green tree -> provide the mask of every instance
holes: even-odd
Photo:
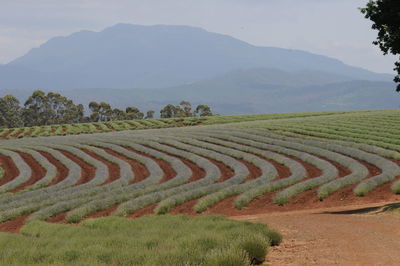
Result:
[[[131,120],[139,119],[143,119],[144,115],[137,107],[131,106],[133,107],[127,107],[125,111],[126,111],[126,119]]]
[[[373,22],[372,29],[378,30],[378,35],[377,40],[373,42],[376,45],[378,45],[385,55],[389,53],[396,55],[400,54],[400,0],[370,0],[365,8],[361,8],[361,12],[365,15],[365,18],[369,19]],[[395,66],[394,70],[397,72],[397,76],[393,79],[396,83],[400,83],[400,60],[395,62]],[[400,84],[398,84],[397,91],[400,91]]]
[[[46,95],[43,91],[37,90],[28,98],[24,105],[24,110],[23,108],[22,115],[23,119],[26,126],[49,125],[53,124],[72,123],[78,123],[82,121],[84,114],[83,105],[75,105],[73,101],[57,93],[50,92]]]
[[[180,108],[181,112],[179,116],[184,117],[189,117],[193,116],[191,103],[188,101],[181,101],[180,104]]]
[[[89,109],[91,113],[90,116],[90,121],[94,122],[98,122],[100,118],[99,113],[99,104],[95,101],[91,101],[89,104]]]
[[[154,110],[150,110],[148,111],[147,111],[145,119],[153,119],[154,117],[155,111]]]
[[[199,116],[211,116],[213,115],[211,109],[208,105],[201,104],[196,107],[195,114]]]
[[[0,98],[0,126],[2,126],[10,128],[19,127],[23,126],[23,121],[21,117],[22,111],[19,101],[17,98],[10,94]]]
[[[175,106],[171,104],[167,104],[160,112],[161,119],[162,118],[171,118],[178,117],[178,113],[179,115],[181,112],[181,108],[179,106]]]
[[[98,103],[95,101],[93,101],[89,103],[89,109],[91,112],[90,116],[90,120],[93,122],[106,122],[112,120],[113,116],[113,111],[109,103],[103,102]]]
[[[33,92],[33,93],[27,100],[24,105],[26,107],[23,109],[23,113],[22,115],[24,122],[26,126],[47,125],[48,123],[47,119],[45,118],[48,117],[44,114],[46,111],[46,95],[43,91],[39,90],[37,90]]]
[[[112,110],[112,114],[110,120],[125,120],[126,118],[126,114],[123,110],[116,108]]]

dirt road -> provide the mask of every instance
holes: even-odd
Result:
[[[280,265],[393,265],[400,265],[400,213],[375,213],[383,204],[379,204],[357,205],[342,207],[315,209],[301,211],[279,212],[273,213],[230,217],[235,219],[261,222],[266,223],[271,227],[280,231],[284,237],[282,244],[271,249],[267,257],[267,263],[273,266]]]

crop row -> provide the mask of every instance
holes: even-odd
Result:
[[[399,159],[400,154],[384,144],[396,145],[396,140],[386,141],[385,138],[394,139],[394,133],[390,132],[380,137],[375,133],[366,134],[363,138],[357,136],[364,125],[351,130],[349,123],[337,129],[340,134],[334,135],[335,126],[330,124],[337,118],[331,117],[332,121],[321,123],[321,127],[309,125],[311,119],[302,125],[289,119],[280,121],[276,120],[248,128],[237,126],[204,127],[181,129],[166,129],[143,131],[126,131],[129,127],[152,126],[159,122],[151,121],[129,121],[130,126],[118,121],[110,123],[108,129],[122,131],[117,133],[47,138],[8,140],[0,143],[0,152],[3,164],[10,160],[14,163],[4,166],[6,179],[0,187],[0,223],[30,213],[29,220],[44,220],[65,212],[67,221],[77,222],[100,211],[122,216],[130,214],[144,207],[151,206],[154,213],[161,214],[169,212],[174,208],[195,199],[193,210],[200,213],[229,197],[236,196],[232,204],[240,210],[245,207],[253,200],[267,193],[277,191],[274,197],[275,202],[281,205],[286,203],[292,198],[308,190],[315,189],[317,197],[322,200],[339,190],[355,184],[354,193],[358,196],[364,196],[380,185],[391,182],[393,193],[400,193],[400,181],[395,181],[400,174],[400,167],[390,159]],[[45,172],[42,177],[34,183],[31,179],[35,170],[30,167],[23,154],[27,154],[41,166]],[[333,138],[320,139],[295,135],[301,132],[328,134]],[[288,176],[280,179],[280,172],[274,164],[280,164],[291,172]],[[55,132],[62,133],[77,126],[67,125],[61,128],[47,127]],[[322,173],[317,176],[308,176],[307,169],[311,165]],[[367,164],[377,168],[379,172],[370,176]],[[204,175],[195,180],[193,171],[203,171]],[[336,165],[341,165],[348,173],[340,175]],[[142,168],[149,172],[144,176],[134,174]],[[87,129],[102,129],[99,125],[86,125]],[[111,170],[111,165],[120,169],[115,174]],[[258,168],[259,175],[255,175],[252,168]],[[23,130],[16,135],[35,131]],[[231,170],[222,171],[221,164]],[[67,170],[61,171],[60,164]],[[274,129],[269,131],[264,128]]]

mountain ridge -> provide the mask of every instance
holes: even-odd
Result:
[[[160,25],[148,26],[125,24],[118,24],[98,32],[90,31],[80,31],[67,36],[57,37],[51,39],[37,48],[3,66],[0,74],[3,78],[0,82],[0,87],[15,88],[25,88],[68,89],[97,87],[108,88],[164,88],[186,84],[216,77],[234,70],[254,68],[274,68],[286,71],[297,71],[301,70],[320,71],[338,75],[347,75],[354,79],[379,80],[390,80],[390,75],[374,73],[360,68],[349,66],[336,59],[303,51],[272,47],[255,46],[227,35],[209,32],[198,27]],[[1,72],[10,71],[14,68],[21,72],[16,79],[14,74],[8,77]]]

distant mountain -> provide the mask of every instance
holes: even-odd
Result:
[[[163,88],[182,85],[216,77],[235,70],[240,74],[243,70],[261,68],[275,69],[275,73],[271,72],[263,79],[272,79],[267,83],[272,85],[274,79],[284,80],[284,72],[296,73],[299,81],[306,85],[316,85],[306,79],[311,78],[321,85],[324,79],[334,82],[350,80],[370,80],[387,81],[391,79],[390,75],[374,73],[360,68],[349,66],[335,59],[302,51],[268,47],[258,47],[226,35],[208,32],[199,28],[184,26],[144,26],[124,24],[118,24],[100,32],[84,31],[78,32],[65,37],[56,37],[6,65],[0,66],[0,88],[16,89],[33,89],[37,88],[50,89],[117,88]],[[323,73],[321,77],[313,76],[317,73]],[[254,76],[260,75],[253,71]]]
[[[286,72],[281,70],[265,68],[250,69],[233,71],[215,78],[186,85],[159,89],[109,89],[105,88],[89,89],[77,89],[61,90],[62,94],[72,98],[75,102],[87,105],[92,100],[109,102],[112,106],[122,108],[134,105],[144,111],[152,109],[158,111],[167,104],[171,103],[176,104],[183,100],[189,100],[194,105],[201,103],[205,103],[211,106],[215,112],[223,114],[298,112],[333,110],[387,109],[400,108],[400,95],[394,91],[395,86],[394,82],[374,81],[364,81],[350,80],[346,77],[317,71]],[[23,102],[31,94],[31,90],[0,90],[0,94],[13,93]]]

